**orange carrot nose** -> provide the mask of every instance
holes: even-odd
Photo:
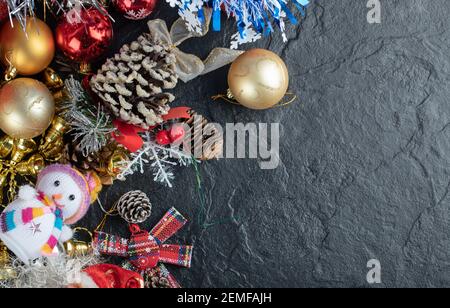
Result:
[[[52,194],[52,199],[55,201],[63,199],[62,198],[62,194],[54,194],[53,196]]]

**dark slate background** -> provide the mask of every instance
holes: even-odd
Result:
[[[289,107],[257,112],[222,102],[213,102],[209,97],[227,90],[227,67],[186,84],[180,83],[174,92],[178,98],[174,105],[189,105],[216,123],[280,122],[281,126],[280,152],[282,162],[276,170],[260,170],[256,159],[226,159],[201,164],[200,169],[204,184],[205,209],[201,207],[193,168],[179,168],[173,190],[152,182],[151,174],[134,176],[105,190],[101,200],[108,207],[124,193],[133,189],[140,189],[148,193],[153,203],[153,214],[145,226],[152,227],[169,207],[174,206],[191,221],[171,242],[195,244],[192,269],[169,268],[185,287],[366,287],[367,260],[375,258],[382,262],[382,287],[437,287],[450,285],[450,253],[449,218],[450,160],[449,57],[450,2],[446,0],[382,0],[382,24],[373,26],[366,21],[366,0],[314,0],[308,9],[308,15],[298,28],[288,24],[289,43],[284,44],[278,34],[243,48],[262,47],[274,51],[286,61],[291,76],[290,89],[298,95],[298,100]],[[228,46],[230,36],[236,31],[234,21],[224,22],[223,31],[192,40],[182,45],[183,50],[192,52],[204,58],[213,47]],[[116,18],[114,46],[108,51],[110,55],[145,31],[146,23]],[[177,18],[177,12],[161,0],[152,18],[164,18],[169,24]],[[118,217],[109,221],[106,230],[127,235],[126,226]],[[103,214],[96,206],[84,221],[84,225],[95,227]]]

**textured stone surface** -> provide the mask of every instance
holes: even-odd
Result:
[[[260,170],[256,160],[227,160],[205,163],[200,166],[207,201],[205,211],[200,206],[195,183],[195,173],[192,168],[178,169],[174,189],[169,189],[151,182],[151,176],[138,175],[105,191],[102,199],[105,206],[110,205],[129,189],[141,189],[150,194],[154,211],[146,226],[151,227],[169,207],[174,206],[190,219],[190,223],[172,240],[195,244],[193,269],[169,268],[185,287],[366,287],[367,260],[374,258],[381,260],[383,287],[446,286],[450,284],[450,247],[449,216],[450,162],[449,55],[450,2],[446,0],[382,0],[382,24],[370,25],[366,20],[366,0],[314,0],[308,10],[308,16],[298,28],[288,26],[289,43],[284,45],[278,35],[243,48],[257,46],[276,51],[286,61],[291,77],[290,89],[298,95],[298,101],[288,107],[258,112],[211,100],[211,96],[226,91],[226,68],[177,87],[175,93],[178,98],[175,104],[191,106],[215,122],[278,122],[282,125],[280,146],[282,163],[276,170]],[[183,45],[183,49],[205,57],[213,47],[226,45],[235,28],[231,20],[221,33],[212,33]],[[110,54],[145,30],[146,24],[119,19],[115,26],[115,45]],[[154,16],[173,22],[176,12],[161,1]],[[118,219],[112,219],[106,229],[126,235],[126,226]],[[101,212],[97,207],[83,223],[93,226],[100,220]]]

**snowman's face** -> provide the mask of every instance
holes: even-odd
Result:
[[[83,199],[82,193],[80,189],[74,180],[68,175],[64,173],[58,172],[55,172],[48,174],[41,178],[37,186],[37,190],[42,192],[53,200],[62,210],[64,218],[67,219],[73,216],[78,210],[80,206]]]

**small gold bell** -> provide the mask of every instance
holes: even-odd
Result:
[[[35,154],[29,158],[28,161],[24,162],[18,163],[15,169],[18,174],[24,176],[28,175],[33,176],[37,176],[37,174],[45,168],[45,162],[43,156],[39,154]]]
[[[76,240],[70,240],[64,243],[64,247],[66,254],[70,257],[84,256],[92,252],[93,251],[92,246],[90,243],[88,243]]]
[[[49,89],[49,90],[53,92],[59,90],[64,87],[64,83],[62,79],[52,68],[48,67],[49,68],[46,68],[42,74],[43,74],[43,78],[42,80],[44,83]]]
[[[1,138],[0,139],[0,158],[5,158],[12,152],[14,143],[14,139],[7,135],[6,135]]]
[[[73,230],[74,234],[80,231],[84,231],[85,232],[89,235],[91,242],[86,242],[74,239],[74,238],[68,241],[63,244],[66,254],[70,257],[74,257],[85,256],[93,252],[92,239],[93,239],[92,234],[88,229],[80,227],[78,227]]]
[[[54,119],[44,138],[44,142],[43,143],[40,147],[41,152],[45,152],[49,150],[53,147],[55,142],[58,141],[63,138],[64,134],[68,131],[69,127],[66,121],[62,118],[57,116]]]
[[[61,138],[49,144],[49,146],[45,149],[41,149],[41,152],[44,157],[48,160],[55,159],[57,160],[59,158],[63,155],[64,143],[62,136]]]
[[[25,156],[35,151],[37,147],[36,142],[32,139],[15,139],[14,144],[11,156],[11,165],[15,165],[23,160]]]
[[[67,95],[66,91],[64,87],[64,82],[60,76],[52,69],[51,68],[47,68],[43,73],[43,77],[42,79],[44,83],[49,89],[52,93],[58,109],[58,103],[62,101]]]

